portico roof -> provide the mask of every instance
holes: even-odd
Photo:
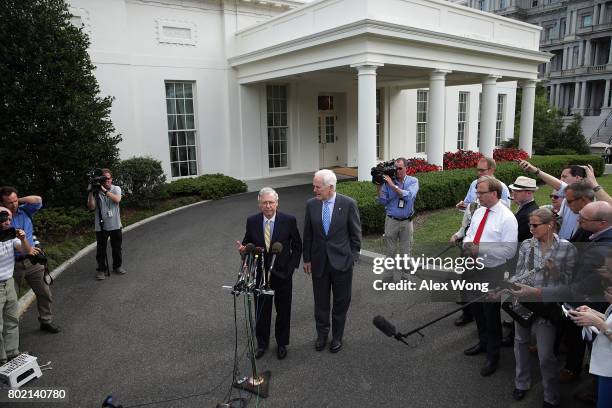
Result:
[[[434,69],[453,71],[447,77],[447,85],[458,85],[478,82],[482,76],[493,75],[506,80],[537,79],[537,66],[549,60],[550,54],[538,51],[541,27],[528,24],[440,0],[320,0],[282,14],[268,21],[236,32],[229,60],[230,65],[236,69],[239,82],[244,84],[264,81],[307,72],[342,69],[363,64],[379,65],[378,83],[408,88],[428,86],[428,72]]]

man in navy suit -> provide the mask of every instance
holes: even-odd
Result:
[[[314,348],[319,352],[325,347],[330,327],[330,290],[333,294],[333,307],[331,311],[332,323],[332,340],[329,351],[336,354],[342,347],[342,340],[347,314],[351,299],[353,266],[358,259],[361,246],[361,225],[357,204],[352,198],[336,193],[336,175],[330,170],[324,169],[315,173],[313,181],[315,197],[307,201],[304,228],[304,237],[303,256],[305,273],[312,275],[317,335]]]
[[[275,291],[274,296],[263,294],[256,295],[256,334],[258,347],[255,353],[255,358],[261,358],[267,349],[269,344],[272,306],[274,300],[277,315],[275,323],[275,336],[277,344],[277,355],[278,359],[284,359],[288,353],[286,347],[289,343],[292,293],[292,278],[294,270],[299,267],[302,248],[302,242],[297,226],[296,218],[291,215],[277,211],[278,205],[278,195],[275,190],[269,187],[264,187],[259,191],[258,200],[261,213],[248,217],[246,225],[246,232],[239,250],[243,251],[246,244],[250,243],[265,249],[263,267],[258,267],[258,284],[262,277],[262,271],[269,278],[270,288]],[[282,250],[276,257],[272,270],[270,271],[272,256],[271,250],[273,243],[282,243]]]

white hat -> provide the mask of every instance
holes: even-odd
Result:
[[[513,184],[510,185],[509,188],[516,191],[535,191],[539,189],[536,184],[536,180],[528,177],[522,176],[518,176]]]

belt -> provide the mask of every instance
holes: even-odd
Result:
[[[410,221],[414,218],[414,214],[413,213],[410,217],[404,218],[395,217],[390,215],[387,215],[387,217],[388,217],[395,220],[400,221],[406,221],[406,220]]]
[[[21,256],[17,256],[15,260],[17,262],[21,262],[26,260],[27,258],[28,260],[28,256],[27,256],[19,255]]]

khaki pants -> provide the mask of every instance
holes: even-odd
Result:
[[[13,278],[0,283],[0,328],[2,329],[0,335],[0,361],[7,361],[7,356],[11,358],[19,354],[18,345],[19,347],[18,308],[18,301]]]
[[[387,254],[388,257],[394,257],[398,254],[402,255],[406,254],[410,257],[411,245],[413,238],[413,224],[411,220],[407,220],[401,221],[393,219],[385,215],[385,223],[384,234],[383,236]]]
[[[15,291],[18,292],[21,281],[25,278],[28,284],[36,295],[39,318],[38,318],[41,323],[51,323],[53,319],[53,315],[51,310],[52,296],[49,286],[44,281],[44,266],[39,264],[34,265],[27,258],[26,260],[15,262],[14,276],[15,284]]]

